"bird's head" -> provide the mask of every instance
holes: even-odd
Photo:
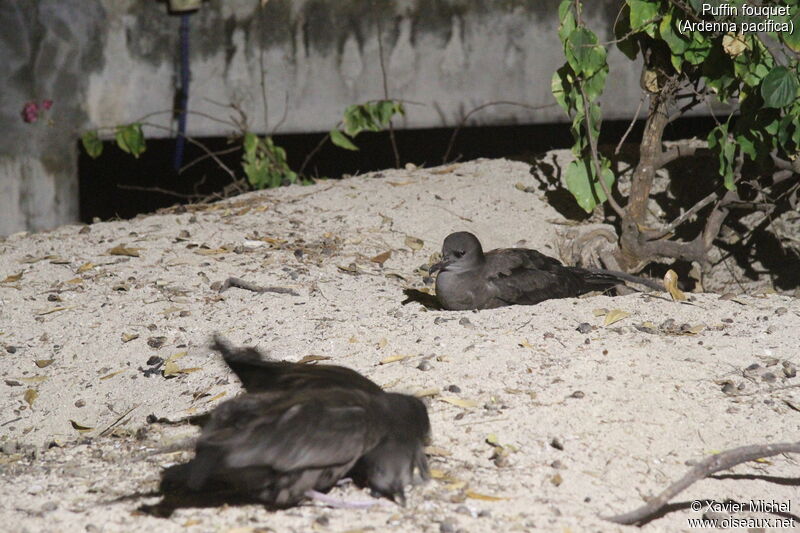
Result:
[[[484,256],[481,244],[474,234],[467,232],[458,232],[448,235],[444,241],[442,249],[442,260],[430,267],[429,273],[449,271],[452,272],[458,272],[470,270],[482,264],[484,260]]]

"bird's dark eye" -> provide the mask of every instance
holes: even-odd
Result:
[[[462,250],[457,250],[453,252],[453,255],[457,258],[463,257],[462,256],[466,253]]]

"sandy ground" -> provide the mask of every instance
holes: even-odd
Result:
[[[424,286],[420,270],[450,231],[471,230],[490,248],[523,244],[556,256],[554,242],[565,220],[536,193],[523,192],[515,184],[535,185],[527,165],[501,160],[482,160],[432,169],[392,170],[339,181],[253,193],[201,208],[7,238],[0,246],[0,436],[0,529],[11,532],[266,531],[602,531],[633,530],[604,521],[597,515],[629,511],[685,473],[689,465],[711,453],[740,445],[797,441],[800,434],[800,381],[783,362],[799,365],[800,300],[788,296],[744,294],[725,300],[714,294],[694,294],[690,303],[678,303],[641,294],[619,297],[595,296],[478,312],[432,311],[415,302],[403,306],[403,288]],[[437,479],[410,491],[407,508],[389,504],[366,510],[329,509],[316,503],[274,513],[257,506],[179,509],[169,518],[152,517],[136,509],[154,502],[161,467],[189,458],[186,452],[141,458],[141,454],[193,434],[190,428],[147,423],[148,414],[173,419],[206,410],[238,393],[240,386],[206,345],[212,332],[221,332],[236,344],[252,344],[289,361],[317,354],[358,370],[388,389],[427,396],[434,434],[431,460]],[[688,519],[702,516],[686,508],[693,499],[791,501],[790,517],[800,524],[799,457],[778,456],[764,462],[741,465],[716,479],[700,481],[675,499],[685,506],[645,525],[644,531],[688,530]],[[265,286],[292,288],[298,295],[252,292],[235,288],[219,293],[214,284],[232,276]],[[344,498],[363,501],[368,493],[350,486],[331,492]],[[155,358],[171,359],[172,376],[150,371]],[[630,315],[605,327],[606,312],[619,309]],[[110,248],[136,248],[139,256],[109,255]],[[391,249],[383,266],[370,259]]]

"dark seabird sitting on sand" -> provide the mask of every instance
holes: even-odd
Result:
[[[658,284],[649,280],[620,272],[566,266],[556,259],[532,249],[517,248],[497,249],[484,253],[480,241],[470,232],[457,232],[445,237],[442,250],[442,261],[430,267],[430,272],[439,272],[436,281],[436,295],[443,308],[451,310],[487,309],[516,304],[533,305],[548,299],[575,297],[593,291],[604,291],[626,281],[642,284],[652,288],[663,290]]]

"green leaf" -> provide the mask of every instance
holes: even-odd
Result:
[[[573,0],[562,0],[558,9],[560,23],[558,31],[559,37],[562,43],[566,44],[567,38],[576,29],[576,22],[572,8],[574,4]]]
[[[575,107],[575,99],[574,94],[576,89],[573,84],[574,76],[572,69],[568,64],[563,64],[553,75],[551,83],[551,90],[556,100],[563,109],[568,113]]]
[[[790,26],[795,31],[787,32],[780,32],[779,35],[780,40],[794,52],[800,52],[800,30],[798,27],[800,24],[800,9],[796,6],[791,11],[791,15],[786,21],[791,23]]]
[[[593,163],[590,158],[585,158],[588,160],[577,160],[570,163],[565,173],[565,178],[567,189],[572,193],[580,207],[584,209],[587,213],[591,213],[598,204],[606,201],[606,197],[599,182],[595,179],[595,175]],[[607,165],[609,165],[608,161],[603,161],[601,170],[603,178],[610,190],[615,178],[613,173]]]
[[[587,97],[590,102],[594,101],[602,94],[605,87],[605,82],[610,69],[606,64],[603,68],[599,69],[596,73],[584,80],[583,85]]]
[[[691,40],[687,38],[676,29],[674,25],[673,12],[671,11],[664,15],[659,26],[659,32],[661,37],[668,45],[674,56],[682,56],[689,48],[691,44]]]
[[[336,129],[332,129],[329,133],[332,142],[337,146],[341,148],[354,151],[359,151],[358,147],[351,142],[345,134]]]
[[[761,86],[761,93],[766,107],[778,108],[786,106],[792,103],[797,97],[799,84],[796,73],[783,66],[779,66],[772,69],[763,80]]]
[[[250,132],[246,132],[244,136],[243,145],[244,150],[246,154],[254,155],[258,146],[259,142],[259,137],[255,134]]]
[[[604,47],[597,44],[597,38],[595,34],[585,28],[581,27],[576,29],[569,35],[566,45],[566,54],[568,63],[578,75],[582,74],[587,77],[592,75],[606,65],[606,51]]]
[[[639,50],[639,43],[631,33],[630,20],[630,9],[628,5],[624,4],[620,13],[616,20],[614,28],[614,34],[617,41],[616,44],[618,49],[626,55],[629,59],[634,60],[638,54]]]
[[[137,123],[127,125],[118,126],[116,130],[115,139],[119,148],[137,158],[145,151],[145,140],[142,132],[141,125]]]
[[[719,171],[724,180],[725,187],[731,190],[735,190],[734,175],[734,166],[735,160],[736,144],[730,141],[728,134],[728,124],[720,124],[709,133],[707,140],[710,149],[718,154],[719,164]]]
[[[656,2],[645,0],[627,0],[630,10],[630,26],[632,30],[643,30],[651,37],[655,38],[655,32],[656,26],[654,21],[658,16],[658,11],[660,6],[660,2]]]
[[[82,144],[86,152],[91,158],[95,159],[101,155],[103,150],[103,144],[98,135],[96,130],[84,132],[81,138]]]

